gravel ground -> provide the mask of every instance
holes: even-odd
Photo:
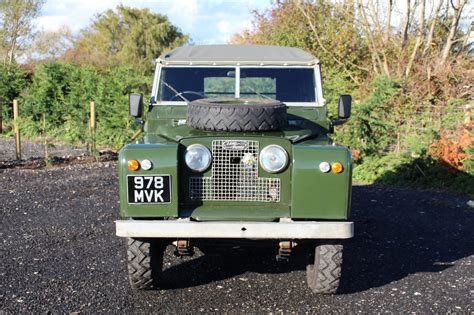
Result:
[[[56,144],[48,147],[48,152],[50,156],[77,156],[87,154],[86,148],[75,148],[71,146],[60,144]],[[44,146],[40,143],[34,143],[36,142],[22,140],[21,143],[22,155],[22,159],[39,158],[44,158]],[[16,158],[15,151],[15,140],[9,139],[4,139],[0,134],[0,161],[8,161],[12,160]]]
[[[42,170],[8,169],[0,170],[1,258],[0,310],[14,313],[35,312],[109,312],[130,313],[236,311],[350,312],[443,313],[450,311],[467,314],[474,311],[474,233],[474,209],[466,206],[467,198],[442,193],[368,186],[354,186],[352,218],[356,225],[356,237],[346,243],[345,262],[340,294],[335,296],[319,296],[311,294],[306,287],[304,265],[299,259],[286,263],[276,263],[272,254],[265,252],[237,254],[227,250],[221,257],[198,254],[190,260],[173,257],[169,247],[165,261],[166,290],[134,292],[129,289],[126,272],[124,242],[114,235],[114,221],[117,217],[118,207],[116,168],[113,162],[54,167]]]

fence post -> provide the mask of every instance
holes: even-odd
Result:
[[[95,109],[95,105],[94,101],[91,101],[90,104],[90,126],[89,124],[92,139],[91,152],[94,156],[96,153],[96,143],[95,139],[96,131],[96,126]]]
[[[48,143],[46,133],[46,116],[44,112],[42,114],[42,132],[44,151],[44,159],[47,164],[50,162],[49,157],[48,147]]]
[[[18,121],[19,114],[18,109],[18,102],[15,98],[15,100],[13,100],[13,108],[14,128],[15,135],[16,149],[16,158],[17,160],[21,160],[21,146],[20,133]]]
[[[3,131],[2,124],[3,126],[2,111],[3,105],[0,103],[0,135]]]

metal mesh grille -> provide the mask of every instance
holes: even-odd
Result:
[[[280,202],[280,178],[258,178],[258,169],[259,145],[258,141],[244,141],[238,140],[239,146],[233,146],[226,145],[233,140],[214,140],[212,143],[212,151],[213,157],[211,177],[190,177],[190,198],[193,200],[206,200],[211,201],[215,200],[244,201]]]

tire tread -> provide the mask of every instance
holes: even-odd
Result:
[[[335,294],[339,286],[341,276],[343,245],[337,244],[326,244],[322,245],[317,245],[314,254],[314,258],[307,267],[307,284],[314,293],[323,294]]]
[[[209,102],[207,103],[203,100],[199,100],[188,104],[188,116],[187,123],[192,127],[198,129],[216,131],[265,131],[280,130],[287,126],[287,115],[286,106],[278,101],[267,104],[265,101],[261,104],[244,106],[240,105],[225,104],[221,104]]]
[[[159,281],[159,277],[161,273],[163,258],[163,251],[164,249],[159,246],[156,241],[142,241],[131,238],[126,239],[127,245],[127,266],[130,284],[133,289],[140,290],[150,289],[156,287]]]

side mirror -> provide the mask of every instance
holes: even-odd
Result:
[[[142,94],[135,93],[131,93],[130,95],[129,93],[129,115],[132,117],[138,118],[142,116],[143,114],[143,98]]]
[[[339,99],[338,106],[338,119],[336,120],[332,120],[330,123],[330,133],[334,132],[334,127],[346,123],[349,118],[351,114],[351,107],[352,99],[351,95],[341,95]]]
[[[339,99],[338,106],[338,115],[339,119],[347,119],[350,117],[351,113],[351,107],[352,99],[351,95],[341,95]]]

